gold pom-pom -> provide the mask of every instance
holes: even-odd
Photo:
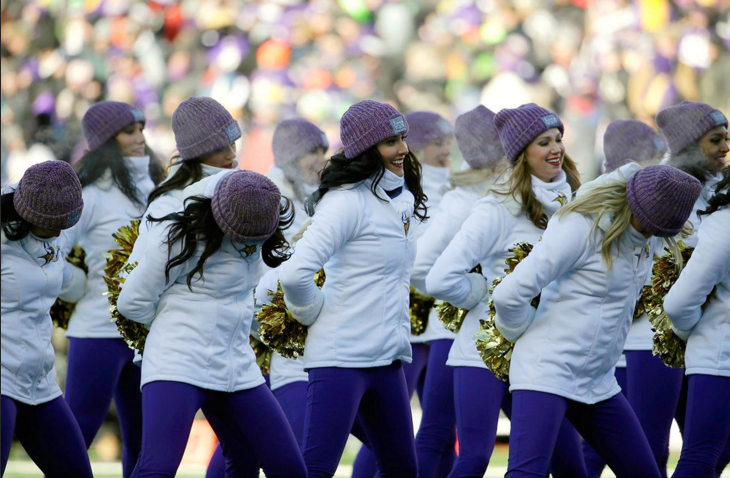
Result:
[[[134,220],[129,225],[120,227],[112,236],[120,247],[116,249],[111,249],[105,255],[107,262],[104,272],[104,278],[108,291],[106,295],[110,305],[111,322],[115,322],[122,337],[131,349],[137,349],[142,355],[149,330],[148,326],[128,319],[119,312],[117,306],[118,298],[126,277],[132,272],[137,265],[137,261],[129,265],[128,260],[139,234],[140,220]]]
[[[259,323],[259,334],[263,343],[285,358],[296,359],[304,354],[304,346],[308,332],[308,328],[297,321],[291,314],[286,305],[280,281],[276,291],[269,291],[268,294],[271,298],[269,303],[263,305],[256,318]],[[326,277],[325,270],[321,269],[314,276],[315,283],[320,289],[324,284]]]
[[[270,369],[273,350],[261,341],[257,339],[251,334],[248,339],[256,357],[256,362],[262,373],[266,375],[270,374]]]
[[[656,260],[652,269],[652,285],[642,290],[642,295],[648,317],[655,332],[652,349],[653,355],[657,356],[668,366],[674,368],[684,368],[684,363],[686,343],[674,334],[671,327],[671,323],[665,313],[663,307],[664,298],[679,277],[680,271],[671,253],[668,251]],[[681,240],[676,243],[681,251],[683,263],[687,263],[694,249],[685,245]]]
[[[647,312],[646,305],[648,298],[651,293],[651,286],[643,286],[640,297],[636,304],[633,316],[633,320],[637,320],[644,314]]]
[[[70,319],[75,309],[76,304],[62,300],[57,298],[50,310],[50,315],[55,326],[66,330]],[[80,245],[76,244],[66,256],[66,261],[72,265],[78,267],[88,274],[88,267],[85,262],[86,252]]]
[[[439,320],[445,328],[453,333],[458,333],[469,311],[466,309],[460,309],[447,302],[442,302],[436,306],[437,312],[437,316]],[[482,273],[482,268],[480,264],[477,264],[469,273]]]
[[[491,296],[495,289],[502,281],[503,277],[494,279],[489,289],[490,297],[488,303],[489,310],[487,320],[480,320],[480,329],[475,335],[477,351],[488,369],[499,379],[506,382],[509,377],[510,362],[514,347],[514,343],[508,341],[496,327],[495,319],[496,315],[496,310]],[[513,272],[519,263],[527,257],[532,250],[533,246],[525,242],[520,242],[508,251],[512,254],[506,258],[505,262],[508,266],[504,271],[506,276]],[[539,295],[530,301],[531,305],[536,308],[539,304],[540,297]]]
[[[420,294],[412,285],[410,288],[409,305],[410,303],[409,313],[412,335],[417,336],[425,332],[428,324],[428,320],[431,309],[434,307],[435,299],[431,297]]]

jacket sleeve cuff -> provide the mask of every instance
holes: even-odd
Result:
[[[682,330],[672,326],[672,330],[682,341],[686,342],[691,334],[692,333],[692,329],[688,330]]]
[[[64,262],[65,271],[64,271],[67,276],[67,280],[64,285],[59,294],[59,298],[67,302],[76,303],[84,296],[86,287],[87,277],[83,270],[68,263],[69,262]]]
[[[470,310],[477,306],[486,296],[488,292],[487,280],[481,273],[470,273],[465,276],[469,282],[470,291],[464,300],[459,303],[452,303],[457,307],[463,309]]]
[[[292,304],[285,298],[286,305],[292,315],[297,321],[306,326],[312,325],[318,317],[324,304],[324,300],[322,292],[318,289],[317,290],[313,302],[307,305],[299,306]]]
[[[535,317],[537,309],[533,307],[530,307],[529,315],[523,323],[517,326],[508,326],[501,321],[499,315],[496,316],[495,323],[497,328],[507,340],[513,343],[517,341],[529,327],[532,323]]]

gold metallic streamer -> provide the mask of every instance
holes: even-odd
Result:
[[[510,362],[514,347],[514,343],[508,341],[496,327],[495,321],[496,311],[491,295],[503,278],[497,278],[492,283],[489,289],[490,297],[488,303],[489,310],[487,320],[480,320],[480,329],[475,335],[475,339],[478,353],[487,367],[499,379],[506,382],[509,377]],[[529,255],[533,247],[530,243],[520,242],[508,251],[512,254],[506,258],[505,262],[508,267],[504,270],[505,276],[513,272],[517,265]],[[539,304],[540,297],[539,295],[530,301],[531,305],[536,308]]]
[[[430,312],[434,307],[435,301],[433,297],[422,295],[412,286],[410,287],[409,304],[410,304],[409,313],[412,335],[417,336],[425,332],[428,324],[428,320]]]
[[[62,300],[57,298],[50,310],[50,315],[55,326],[66,330],[68,327],[69,320],[75,309],[76,304]],[[77,244],[73,246],[70,252],[66,257],[66,260],[72,265],[81,269],[86,273],[88,273],[88,268],[85,262],[86,252],[80,245]]]
[[[454,333],[458,333],[462,325],[465,318],[469,311],[466,309],[460,309],[447,302],[443,302],[436,306],[438,319],[446,329]],[[482,273],[482,268],[480,264],[477,264],[469,273]]]
[[[126,318],[118,311],[117,302],[126,278],[134,269],[138,263],[129,264],[128,260],[139,234],[140,220],[134,220],[129,225],[120,227],[112,236],[120,247],[116,249],[111,249],[104,255],[107,261],[104,279],[108,290],[105,294],[110,304],[111,321],[115,322],[122,337],[131,349],[136,349],[143,355],[146,339],[149,332],[149,327]]]
[[[304,354],[304,346],[308,332],[308,328],[300,323],[292,316],[285,303],[283,290],[279,281],[276,291],[269,291],[268,294],[271,298],[269,303],[263,305],[256,318],[259,323],[259,334],[263,343],[284,357],[292,359],[296,359]],[[321,289],[326,279],[325,271],[321,268],[314,276],[315,285]]]
[[[262,373],[266,375],[270,374],[270,369],[273,350],[261,341],[257,339],[252,335],[249,335],[249,342],[255,354],[257,363]]]

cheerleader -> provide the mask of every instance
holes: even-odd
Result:
[[[1,204],[2,230],[2,364],[2,418],[2,475],[4,475],[14,434],[18,437],[29,456],[47,477],[93,477],[82,433],[55,380],[53,368],[55,356],[51,341],[53,326],[49,313],[50,307],[63,289],[72,289],[79,278],[70,267],[64,267],[64,252],[58,245],[59,232],[73,226],[80,218],[84,205],[81,185],[71,166],[62,161],[48,161],[30,167],[16,187],[3,192]]]
[[[685,355],[686,374],[688,378],[688,392],[681,457],[673,478],[686,478],[719,477],[726,465],[730,449],[730,415],[728,407],[730,400],[730,250],[727,240],[730,235],[730,171],[726,171],[726,176],[717,186],[718,193],[709,200],[706,209],[698,212],[702,222],[696,247],[687,265],[665,299],[664,308],[676,334],[688,343]],[[717,145],[718,158],[728,153],[728,138],[726,133]]]
[[[309,328],[304,357],[309,376],[304,442],[304,455],[310,477],[331,477],[335,473],[349,433],[359,411],[382,476],[415,477],[417,469],[410,404],[401,362],[411,362],[408,309],[410,272],[415,254],[413,223],[426,219],[425,198],[421,188],[421,167],[404,142],[409,126],[405,119],[393,106],[373,101],[362,101],[350,107],[341,119],[341,137],[345,151],[334,155],[320,175],[321,185],[308,201],[312,223],[298,243],[293,258],[283,266],[280,275],[287,305],[293,316]],[[328,277],[321,291],[314,284],[313,275],[323,266]]]
[[[614,120],[609,125],[604,135],[603,144],[605,159],[603,166],[604,173],[610,173],[630,162],[636,162],[641,165],[657,164],[666,151],[666,143],[656,131],[642,122],[634,120]],[[666,463],[669,453],[668,447],[669,429],[676,405],[663,400],[657,400],[646,404],[656,411],[660,407],[667,407],[668,413],[657,414],[668,417],[668,422],[647,427],[642,420],[641,408],[638,404],[643,393],[628,394],[627,379],[626,358],[623,353],[616,365],[615,376],[623,394],[632,405],[637,404],[635,410],[650,443],[664,443],[654,451],[660,470],[666,470]],[[589,478],[600,478],[606,463],[587,441],[583,441],[583,450]],[[643,337],[644,327],[633,327],[645,319],[648,324],[648,320],[644,315],[630,330],[624,350],[651,350],[652,339]],[[662,390],[661,395],[668,392],[660,384],[673,383],[672,377],[665,381],[661,381],[657,378],[649,379],[652,386]],[[670,370],[658,361],[661,368],[653,372],[664,375],[671,374]],[[651,285],[651,273],[647,278],[647,285]],[[641,392],[647,393],[644,386],[640,384]],[[652,441],[652,436],[665,438]]]
[[[422,166],[422,189],[428,199],[426,205],[431,210],[437,207],[448,186],[450,171],[450,156],[453,131],[448,122],[438,114],[426,111],[413,111],[405,115],[409,128],[407,143],[409,148]],[[436,404],[430,418],[438,417],[446,421],[445,426],[433,422],[421,423],[423,432],[421,441],[422,451],[418,452],[419,460],[419,474],[436,473],[439,468],[443,470],[440,476],[446,476],[451,467],[455,454],[454,444],[455,438],[453,418],[453,402],[443,407]],[[427,378],[429,374],[427,365],[430,361],[430,349],[435,348],[443,349],[443,344],[434,344],[433,340],[442,332],[452,335],[438,324],[437,318],[427,324],[427,329],[420,335],[411,334],[410,339],[412,350],[413,362],[403,365],[409,396],[417,393],[423,410],[427,400],[424,389]],[[364,446],[360,450],[354,465],[353,478],[371,478],[375,475],[376,469],[374,457],[368,448]],[[431,384],[429,395],[435,393],[447,394],[451,387],[444,383],[445,360],[431,372]],[[418,227],[415,232],[415,240],[420,241],[426,231],[426,223]],[[431,402],[439,399],[435,397],[427,399]],[[440,443],[444,434],[446,443]],[[439,465],[443,454],[443,463]]]
[[[290,205],[281,206],[281,196],[275,185],[263,176],[246,171],[220,173],[207,182],[203,196],[187,196],[184,210],[153,221],[158,223],[150,230],[147,250],[142,260],[127,278],[117,306],[125,317],[150,326],[142,368],[142,386],[144,423],[142,452],[133,476],[174,476],[182,458],[195,414],[202,409],[221,442],[224,455],[229,456],[228,449],[241,446],[255,455],[267,476],[290,477],[307,476],[294,436],[279,406],[266,385],[248,341],[253,314],[253,290],[259,279],[262,259],[269,267],[276,267],[288,257],[288,245],[281,230],[289,225]],[[258,466],[245,474],[258,472]]]
[[[493,298],[497,313],[496,325],[505,338],[516,343],[511,359],[510,378],[513,406],[509,464],[506,476],[511,478],[545,476],[561,422],[567,417],[580,433],[600,454],[618,477],[659,477],[660,473],[640,424],[620,390],[613,372],[630,328],[636,301],[650,269],[655,241],[649,240],[653,236],[670,238],[681,231],[701,190],[699,181],[675,168],[657,165],[641,169],[634,163],[618,170],[610,181],[603,177],[584,186],[587,190],[558,213],[532,251],[495,289]],[[541,299],[536,310],[529,302],[538,295]],[[675,255],[680,256],[675,243],[668,240]]]
[[[145,118],[139,109],[124,103],[104,101],[91,106],[82,119],[82,128],[89,147],[76,169],[83,188],[85,208],[78,224],[65,232],[65,242],[69,248],[78,243],[85,250],[88,269],[88,278],[84,294],[71,317],[66,335],[69,339],[68,368],[65,397],[81,428],[87,447],[91,444],[106,415],[113,397],[119,419],[122,437],[122,460],[124,477],[128,478],[134,468],[141,446],[141,395],[139,390],[140,370],[133,362],[134,354],[120,336],[115,324],[110,319],[108,299],[102,294],[108,290],[103,279],[106,262],[103,254],[117,245],[111,234],[144,212],[148,195],[162,178],[162,168],[147,146],[144,135]]]
[[[647,316],[644,314],[633,322],[625,347],[628,399],[646,435],[663,478],[667,477],[666,466],[669,455],[669,438],[672,422],[675,416],[682,430],[684,416],[681,396],[683,387],[684,371],[668,367],[651,352],[654,332]],[[727,121],[722,113],[703,103],[685,102],[658,112],[657,122],[669,146],[669,158],[667,164],[678,168],[698,178],[703,184],[703,190],[693,209],[690,219],[696,233],[701,225],[696,211],[706,208],[708,199],[712,196],[714,187],[721,178],[719,174],[722,166],[722,160],[719,154],[719,143],[724,141]],[[682,239],[688,246],[695,247],[698,237],[694,235]]]
[[[462,227],[432,267],[426,278],[426,289],[433,296],[470,311],[466,317],[449,353],[447,364],[454,367],[454,396],[460,453],[449,477],[482,477],[487,467],[495,444],[500,407],[510,416],[510,400],[507,384],[496,378],[485,366],[477,351],[475,337],[479,324],[488,314],[488,282],[504,275],[505,261],[515,243],[526,241],[534,245],[545,229],[548,219],[568,201],[580,184],[576,165],[566,153],[562,142],[563,124],[555,114],[534,104],[528,104],[516,109],[504,110],[494,117],[494,124],[511,166],[507,179],[495,185],[490,195],[476,202]],[[585,472],[579,438],[567,422],[558,449],[565,456],[556,456],[553,473],[557,476],[584,476]],[[478,263],[482,265],[484,275],[470,272]]]
[[[426,294],[425,279],[436,260],[456,234],[465,220],[473,203],[485,196],[494,181],[497,169],[505,157],[498,135],[493,123],[494,113],[482,105],[456,118],[454,133],[459,148],[468,168],[457,173],[450,182],[454,188],[445,194],[431,215],[426,232],[419,239],[411,282],[420,292]],[[426,370],[423,417],[416,439],[416,445],[419,461],[419,476],[430,477],[444,477],[450,472],[455,456],[455,435],[456,419],[454,409],[453,367],[446,366],[455,335],[442,326],[434,309],[429,316],[428,327],[423,335],[430,342],[429,361]]]

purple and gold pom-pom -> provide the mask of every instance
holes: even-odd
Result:
[[[453,333],[458,333],[469,311],[470,310],[458,308],[447,302],[443,302],[436,306],[437,312],[437,316],[439,320],[445,328]],[[480,264],[477,264],[469,273],[482,273],[482,268]]]
[[[71,317],[76,307],[75,303],[68,302],[57,298],[50,310],[50,315],[55,326],[66,330],[68,326]],[[80,245],[76,244],[66,257],[66,261],[72,265],[81,269],[88,274],[88,268],[85,262],[86,252]]]

